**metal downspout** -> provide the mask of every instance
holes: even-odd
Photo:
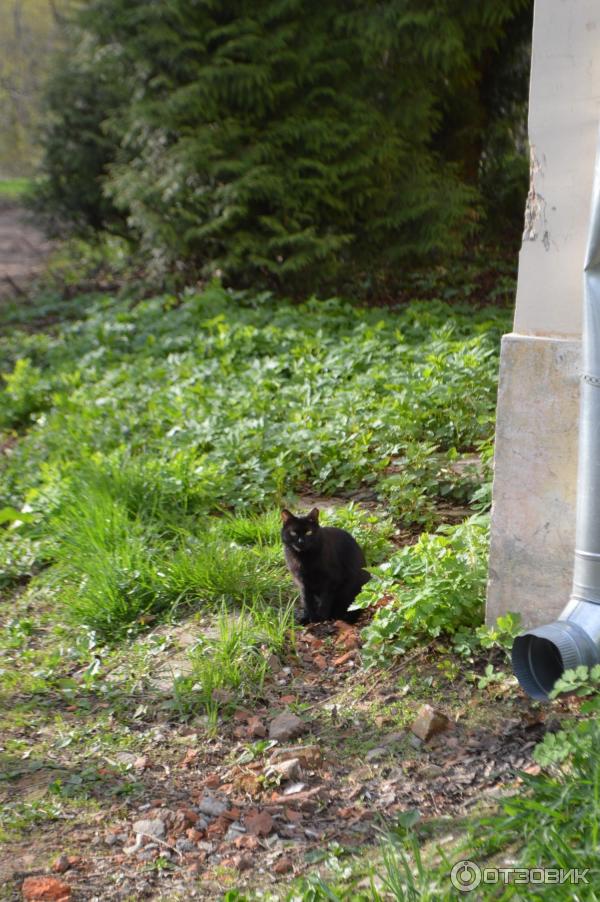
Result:
[[[556,681],[566,670],[582,665],[592,666],[600,662],[600,134],[595,167],[588,241],[584,269],[583,319],[582,344],[583,372],[581,379],[578,469],[576,507],[576,542],[572,593],[568,603],[556,621],[525,632],[514,640],[512,651],[513,670],[524,690],[534,699],[546,700]]]

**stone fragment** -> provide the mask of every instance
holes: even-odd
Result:
[[[298,737],[307,732],[307,726],[301,718],[290,712],[284,712],[272,720],[269,726],[269,738],[281,741],[287,741]]]
[[[299,760],[303,767],[316,767],[322,763],[322,752],[318,745],[307,745],[305,746],[296,746],[275,748],[271,754],[269,760],[271,764],[295,758]]]
[[[203,814],[213,817],[218,817],[227,810],[227,803],[210,793],[206,793],[200,800],[197,806],[198,810]]]
[[[299,759],[295,758],[290,759],[274,763],[267,768],[266,774],[270,777],[277,776],[284,780],[296,780],[300,778],[301,774],[301,765]]]
[[[211,774],[203,781],[202,786],[208,789],[214,789],[218,787],[221,782],[221,777],[217,774]]]
[[[293,864],[290,858],[283,856],[274,864],[272,868],[273,872],[279,875],[289,873],[293,868]]]
[[[191,841],[196,843],[202,839],[205,833],[194,827],[192,827],[186,831],[186,837]]]
[[[33,876],[25,879],[22,885],[22,891],[23,899],[32,902],[39,900],[43,900],[43,902],[62,902],[70,898],[72,890],[68,884],[58,878],[45,876]]]
[[[177,832],[182,832],[185,830],[195,826],[199,817],[196,812],[189,808],[181,808],[177,810],[173,823],[173,829]]]
[[[333,661],[333,665],[337,667],[343,666],[345,664],[354,659],[354,651],[349,651],[334,658]]]
[[[193,842],[188,839],[183,837],[179,837],[176,841],[175,846],[177,850],[183,853],[191,852],[196,851],[196,846]]]
[[[143,834],[147,836],[152,836],[158,838],[164,838],[166,830],[164,821],[157,818],[155,819],[142,819],[133,823],[133,831],[137,834]]]
[[[431,737],[448,729],[450,725],[450,720],[446,715],[426,703],[420,709],[415,720],[410,728],[413,734],[423,741],[428,741]]]
[[[226,834],[224,838],[226,842],[233,842],[241,836],[245,835],[246,831],[244,827],[238,822],[234,821],[229,827]]]
[[[252,716],[248,718],[247,727],[247,735],[251,738],[261,738],[266,737],[267,731],[264,724],[258,716]]]
[[[255,836],[267,836],[273,828],[273,820],[270,814],[265,811],[247,815],[245,819],[245,825],[247,832]]]
[[[62,874],[66,872],[71,866],[69,858],[66,854],[62,854],[52,863],[52,871],[55,873]]]
[[[252,835],[244,834],[234,839],[233,843],[237,848],[252,851],[256,850],[260,844],[258,838]]]

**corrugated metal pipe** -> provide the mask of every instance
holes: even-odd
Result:
[[[589,234],[584,270],[584,280],[582,350],[583,366],[581,381],[575,561],[572,592],[568,603],[556,621],[525,632],[514,640],[512,651],[513,670],[524,690],[534,699],[546,700],[563,671],[582,665],[592,666],[600,662],[600,137],[595,166]]]

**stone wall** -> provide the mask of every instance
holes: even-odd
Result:
[[[535,0],[529,127],[532,167],[519,272],[514,331],[503,339],[500,373],[487,614],[488,623],[509,610],[521,612],[525,627],[553,619],[562,609],[569,597],[574,543],[578,413],[578,381],[582,296],[582,275],[600,110],[600,4],[595,0]]]

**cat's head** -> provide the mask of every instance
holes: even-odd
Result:
[[[290,511],[284,509],[281,514],[283,524],[282,533],[282,539],[284,544],[291,547],[296,552],[301,553],[315,548],[318,543],[320,529],[318,520],[320,511],[314,507],[305,517],[294,516]]]

